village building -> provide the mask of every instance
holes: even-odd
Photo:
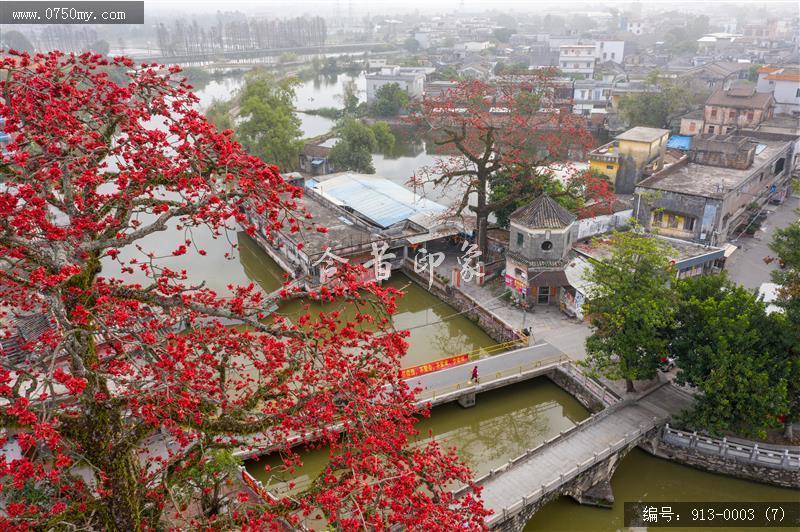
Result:
[[[559,68],[564,74],[571,75],[582,75],[585,77],[593,77],[596,60],[595,52],[596,48],[595,44],[566,44],[559,47]]]
[[[638,183],[635,190],[634,213],[640,224],[647,230],[656,230],[663,235],[708,245],[721,245],[742,232],[760,206],[770,200],[784,197],[788,192],[792,170],[794,166],[796,137],[754,132],[747,135],[707,135],[693,137],[690,151],[682,160]]]
[[[758,93],[772,93],[775,104],[775,113],[785,114],[800,118],[800,66],[796,65],[787,66],[769,65],[758,69],[758,78],[756,89]]]
[[[510,217],[509,247],[506,256],[506,268],[505,283],[512,291],[514,297],[528,305],[538,304],[540,305],[557,304],[559,290],[569,284],[563,271],[571,258],[571,245],[575,240],[577,232],[575,222],[577,217],[544,193],[532,202],[516,210]]]
[[[712,61],[707,63],[676,72],[677,76],[677,82],[684,87],[693,95],[704,99],[717,90],[730,88],[733,83],[739,80],[746,80],[750,72],[751,64],[728,61]]]
[[[339,139],[326,134],[325,136],[314,139],[304,144],[303,148],[299,156],[299,168],[301,172],[313,175],[321,175],[336,172],[335,167],[329,157],[331,150]]]
[[[589,152],[590,169],[606,176],[613,183],[616,192],[622,194],[632,194],[636,184],[644,177],[662,169],[664,165],[664,158],[670,130],[646,127],[635,127],[617,136],[615,140]]]
[[[426,74],[424,69],[402,67],[393,65],[388,65],[381,68],[378,72],[366,74],[367,103],[373,103],[376,98],[376,94],[379,89],[385,85],[394,83],[407,93],[410,99],[422,98]]]
[[[301,208],[310,213],[315,224],[326,228],[327,232],[305,231],[294,233],[287,229],[266,234],[264,218],[251,211],[247,214],[256,229],[255,240],[291,277],[303,280],[306,286],[315,287],[328,281],[325,264],[332,254],[352,265],[364,265],[374,258],[375,246],[384,249],[391,270],[401,269],[404,259],[409,258],[409,249],[430,242],[440,241],[465,231],[464,223],[451,217],[445,206],[422,197],[400,185],[381,177],[350,172],[327,175],[322,179],[305,179],[303,197],[297,200]],[[374,279],[373,271],[366,271],[363,280]]]
[[[590,296],[593,284],[586,279],[593,262],[609,257],[612,251],[609,239],[598,238],[594,240],[575,243],[573,254],[564,271],[567,283],[559,292],[559,303],[562,311],[581,320],[585,319],[583,305]],[[677,278],[695,277],[700,275],[719,272],[724,268],[726,248],[707,246],[659,235],[648,234],[648,238],[654,238],[664,245],[670,263]]]
[[[726,134],[734,132],[737,128],[752,128],[773,116],[774,99],[771,93],[758,93],[754,84],[735,84],[727,89],[720,89],[714,92],[705,103],[703,132],[713,134]]]

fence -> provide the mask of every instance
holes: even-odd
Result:
[[[557,490],[589,469],[623,449],[657,426],[658,421],[655,417],[652,422],[645,424],[632,433],[626,433],[623,438],[599,452],[581,463],[576,464],[573,468],[560,474],[552,480],[541,484],[539,488],[528,494],[522,496],[519,500],[487,519],[486,524],[490,526],[498,521],[504,521],[524,510],[528,505],[537,501]],[[567,431],[546,442],[516,459],[510,461],[504,468],[510,467],[517,462],[525,459],[545,445],[563,436],[581,426],[587,424],[594,418],[602,416],[603,412],[584,420]],[[498,471],[493,471],[496,475]]]
[[[754,442],[744,442],[740,440],[730,441],[725,437],[721,439],[700,435],[696,431],[690,432],[672,428],[667,424],[663,430],[661,438],[664,442],[673,445],[695,449],[699,452],[751,463],[773,468],[794,469],[800,469],[800,452],[787,449],[767,448],[759,448],[759,444]]]
[[[621,399],[611,388],[600,382],[588,376],[577,367],[574,363],[570,362],[564,366],[564,371],[574,379],[606,406],[610,406],[618,403]]]
[[[474,383],[470,381],[466,381],[434,389],[423,390],[417,397],[418,404],[440,402],[456,392],[472,393],[483,391],[493,388],[509,379],[523,380],[532,373],[540,374],[544,370],[563,363],[569,358],[565,355],[542,359],[503,370],[489,373],[492,378],[488,380],[482,375],[483,381],[479,383]]]

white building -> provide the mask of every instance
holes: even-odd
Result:
[[[759,68],[758,73],[757,92],[772,92],[775,102],[775,112],[779,114],[788,114],[800,117],[800,66],[783,66],[771,65]]]
[[[408,94],[410,99],[421,98],[423,94],[424,84],[426,76],[425,69],[410,68],[406,68],[398,66],[385,66],[378,72],[366,75],[367,99],[368,104],[374,102],[376,98],[376,92],[381,87],[388,84],[395,83]]]
[[[635,35],[641,35],[650,33],[653,31],[653,27],[650,23],[639,20],[629,21],[628,20],[626,30]]]
[[[570,44],[560,46],[559,63],[560,70],[566,74],[582,74],[589,78],[593,75],[596,58],[595,54],[596,44]]]
[[[623,62],[625,41],[608,41],[602,40],[596,42],[595,57],[599,62],[613,61],[622,64]]]

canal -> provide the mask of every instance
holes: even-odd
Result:
[[[465,410],[455,405],[440,406],[418,424],[420,434],[427,435],[430,428],[434,438],[459,449],[460,456],[480,475],[578,422],[589,414],[572,398],[545,378],[479,395],[476,408]],[[525,530],[577,530],[610,531],[623,529],[621,504],[626,501],[656,501],[797,500],[797,492],[706,473],[653,457],[636,449],[623,460],[612,481],[617,502],[612,510],[584,507],[565,497],[550,503],[534,516]],[[206,286],[224,294],[229,286],[256,283],[268,292],[280,286],[283,276],[276,264],[243,232],[233,230],[215,240],[206,229],[195,229],[189,237],[208,255],[192,253],[179,257],[169,256],[176,243],[165,241],[161,235],[152,235],[142,242],[143,247],[164,258],[159,263],[177,270],[186,269],[189,282],[206,281]],[[407,294],[399,300],[394,322],[396,327],[410,330],[409,349],[403,365],[408,366],[490,345],[493,341],[471,322],[402,276],[395,276],[389,283]],[[375,155],[374,162],[378,174],[403,184],[421,167],[434,161],[425,140],[398,135],[398,144],[392,153]],[[308,81],[298,91],[298,106],[302,98],[314,98],[315,107],[339,105],[334,97],[348,77],[340,75],[336,80]],[[241,79],[227,78],[208,84],[199,94],[202,106],[208,105],[213,99],[227,97],[241,85]],[[303,454],[304,464],[295,477],[301,489],[324,464],[327,454],[324,449]],[[305,134],[312,136],[326,131],[333,123],[319,116],[303,120]],[[256,478],[267,480],[263,466],[276,458],[267,457],[245,464]],[[303,312],[301,302],[284,302],[279,311],[291,317]],[[119,276],[119,268],[114,262],[105,261],[103,274]],[[125,248],[121,257],[130,259],[137,251]],[[285,484],[272,482],[271,489],[287,489]],[[142,280],[135,275],[121,276],[129,281]],[[362,89],[363,75],[355,79]]]

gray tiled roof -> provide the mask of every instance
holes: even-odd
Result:
[[[512,213],[511,220],[527,227],[537,229],[541,228],[546,229],[558,229],[566,227],[576,219],[575,215],[567,210],[546,194],[543,194],[529,204],[518,209]]]

